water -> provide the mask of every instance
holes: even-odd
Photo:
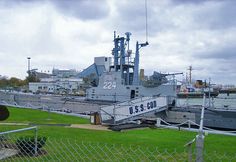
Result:
[[[215,107],[216,108],[234,109],[236,110],[236,94],[230,94],[228,97],[227,94],[220,94],[216,97],[218,98],[210,99],[210,104],[210,105]],[[178,106],[195,105],[202,105],[203,103],[203,99],[201,98],[189,98],[187,99],[177,99],[177,104]],[[208,107],[209,103],[209,99],[207,97],[206,99],[206,104]]]

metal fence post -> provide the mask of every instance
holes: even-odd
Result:
[[[37,153],[38,148],[37,144],[38,146],[38,128],[36,126],[35,131],[35,146],[34,151],[35,149],[34,153],[36,157],[38,153],[38,151]]]
[[[196,162],[203,162],[203,155],[204,141],[204,135],[203,134],[199,134],[198,136],[197,134],[196,141]]]
[[[189,145],[188,148],[188,162],[192,162],[192,145]]]
[[[188,127],[190,130],[191,127],[191,123],[189,119],[188,121]]]
[[[116,114],[115,108],[116,110],[116,106],[114,102],[113,116],[113,120],[114,118],[113,124],[116,124],[116,115],[115,112]]]
[[[204,114],[205,104],[206,96],[204,92],[203,101],[201,115],[200,123],[199,132],[197,136],[196,137],[196,162],[203,162],[203,155],[204,141],[204,137],[203,126]]]
[[[187,147],[188,151],[188,162],[192,162],[192,145],[195,141],[195,137],[194,139],[185,144],[184,147]]]

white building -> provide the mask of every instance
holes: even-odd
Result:
[[[82,79],[72,78],[62,78],[58,79],[50,78],[44,78],[46,79],[42,79],[41,82],[33,82],[29,83],[29,90],[34,93],[46,93],[63,94],[78,94],[79,90],[80,90],[80,86],[83,82],[83,80]]]
[[[69,78],[74,77],[78,75],[78,73],[75,69],[71,69],[65,70],[67,69],[62,70],[58,69],[53,69],[52,71],[52,75],[57,77],[58,78]]]
[[[39,93],[37,92],[46,93],[54,93],[55,89],[55,86],[53,82],[30,82],[29,85],[29,91],[33,92],[34,93]]]

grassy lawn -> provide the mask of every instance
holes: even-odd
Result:
[[[142,129],[131,130],[119,132],[105,131],[91,130],[74,128],[58,126],[38,126],[39,130],[39,135],[48,137],[49,139],[79,141],[99,143],[113,144],[122,145],[126,147],[133,146],[140,146],[143,148],[149,147],[152,148],[156,147],[161,150],[166,150],[164,149],[173,150],[175,149],[180,150],[184,150],[184,144],[196,137],[196,133],[192,132],[164,129],[156,128],[158,129],[152,129],[148,128]],[[48,120],[48,112],[43,112],[43,111],[27,109],[9,108],[10,112],[10,118],[3,122],[26,123],[33,123],[38,124],[43,123],[43,124],[47,123],[74,124],[82,124],[89,123],[89,120],[76,117],[50,113],[50,120]],[[210,134],[205,137],[205,145],[204,149],[210,152],[215,151],[221,153],[235,154],[236,146],[236,138],[231,136],[215,135]],[[28,126],[12,126],[0,125],[0,131],[11,130]]]
[[[136,145],[155,146],[162,148],[166,148],[170,149],[177,148],[182,148],[184,144],[193,139],[197,134],[193,132],[164,129],[148,129],[150,128],[119,132],[91,130],[82,129],[65,127],[55,126],[38,126],[40,135],[58,139],[64,138],[69,139],[76,139],[80,141],[100,142],[113,143],[132,145],[132,144]],[[10,117],[4,122],[20,123],[49,124],[53,123],[56,124],[84,124],[89,123],[89,120],[77,117],[51,113],[48,116],[48,112],[38,110],[14,108],[10,107],[9,109],[10,113]],[[236,138],[231,136],[215,135],[209,134],[205,139],[205,147],[211,150],[228,151],[232,151],[236,150]],[[23,126],[0,126],[1,130],[11,130],[16,128],[20,128]],[[50,120],[47,118],[50,117]]]
[[[44,124],[84,124],[89,123],[89,120],[72,116],[57,114],[55,113],[38,110],[28,109],[21,108],[17,108],[9,107],[8,109],[10,113],[10,117],[6,120],[3,122],[18,123],[25,123]]]

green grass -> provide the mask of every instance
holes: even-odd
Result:
[[[192,132],[166,129],[149,129],[151,128],[131,130],[119,132],[105,131],[91,130],[74,128],[57,126],[38,126],[40,136],[45,136],[51,139],[60,140],[81,141],[88,142],[113,144],[122,145],[126,147],[133,146],[140,146],[143,148],[149,147],[151,148],[156,147],[161,150],[167,149],[172,150],[176,149],[179,150],[184,150],[184,145],[191,140],[196,137],[196,133]],[[50,113],[50,120],[48,120],[48,112],[43,112],[38,110],[24,109],[13,108],[9,108],[10,112],[10,118],[3,122],[30,123],[34,123],[38,124],[42,123],[47,124],[45,123],[75,124],[80,124],[89,123],[89,120],[76,117],[69,116]],[[231,136],[215,135],[210,134],[205,137],[205,143],[204,148],[207,152],[211,152],[215,151],[218,153],[222,153],[235,154],[236,146],[236,138]],[[26,127],[27,126],[6,126],[0,125],[0,131],[11,130],[19,128]]]
[[[184,144],[193,139],[197,134],[193,132],[164,129],[148,129],[150,128],[119,132],[92,130],[64,127],[56,126],[38,126],[39,130],[39,134],[45,136],[58,139],[64,138],[71,139],[76,139],[81,141],[102,142],[110,143],[142,145],[163,147],[164,148],[182,148]],[[10,116],[7,120],[3,121],[4,123],[8,122],[13,123],[23,123],[46,124],[82,124],[89,123],[89,120],[78,117],[64,115],[52,113],[51,112],[49,116],[47,112],[38,110],[14,108],[10,107],[9,109],[10,113]],[[220,135],[215,135],[209,134],[205,139],[205,146],[211,150],[218,150],[227,151],[236,150],[236,139],[235,137]],[[10,130],[12,129],[25,127],[27,126],[6,126],[0,125],[1,130]],[[47,117],[50,116],[50,121]]]
[[[43,124],[82,124],[89,123],[89,121],[90,120],[77,117],[65,115],[58,114],[50,112],[38,110],[28,109],[24,109],[9,107],[8,109],[10,113],[10,117],[6,120],[3,122],[18,123],[24,123]]]

